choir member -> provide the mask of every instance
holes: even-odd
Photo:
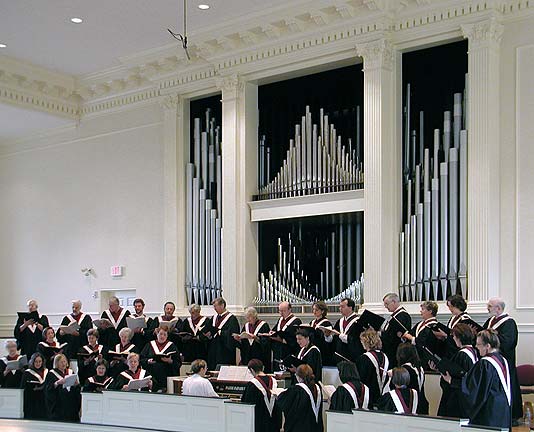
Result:
[[[178,349],[181,349],[182,344],[181,339],[179,335],[182,326],[182,322],[180,318],[174,315],[176,308],[174,302],[166,302],[164,305],[164,311],[163,315],[158,316],[154,318],[152,322],[151,339],[156,339],[156,328],[166,327],[168,330],[168,338],[176,345]]]
[[[23,370],[19,368],[12,370],[7,370],[7,363],[10,361],[18,361],[21,357],[17,349],[17,343],[14,339],[9,339],[5,341],[4,346],[7,351],[7,356],[0,359],[0,387],[5,388],[20,388],[21,380],[23,374]]]
[[[298,383],[280,394],[278,399],[278,403],[284,415],[285,420],[284,425],[284,432],[323,432],[322,405],[322,394],[320,386],[316,384],[314,375],[311,366],[304,364],[298,367],[296,371],[296,376]]]
[[[397,348],[402,341],[398,334],[398,332],[404,333],[412,327],[410,315],[401,304],[399,295],[396,293],[388,293],[383,298],[384,307],[391,313],[390,319],[386,321],[380,335],[382,340],[383,351],[392,363],[396,363],[396,356]],[[391,366],[396,366],[395,364],[391,364]]]
[[[135,380],[139,380],[150,377],[147,371],[140,366],[140,358],[138,353],[130,353],[127,358],[128,369],[120,373],[107,388],[117,390],[128,391],[130,381]],[[146,387],[139,389],[139,391],[150,391],[155,384],[154,379],[152,378],[148,380]]]
[[[120,300],[115,296],[111,296],[108,303],[109,309],[104,311],[101,315],[101,320],[99,323],[98,327],[100,334],[101,343],[105,346],[112,346],[119,342],[118,332],[123,328],[127,327],[127,322],[126,318],[130,316],[130,312],[120,306]]]
[[[302,324],[301,320],[292,314],[292,305],[288,302],[281,302],[278,307],[280,316],[274,328],[269,332],[274,361],[273,368],[276,371],[280,370],[280,365],[283,359],[289,355],[296,354],[298,347],[295,336],[298,329],[298,326]]]
[[[91,316],[86,314],[81,311],[82,303],[80,300],[72,300],[72,313],[67,315],[62,319],[61,326],[68,326],[74,323],[79,324],[79,330],[74,330],[68,334],[60,327],[57,331],[56,336],[59,343],[67,343],[67,350],[66,355],[70,358],[75,357],[81,347],[87,344],[87,331],[93,327],[92,319]]]
[[[188,309],[190,316],[183,322],[180,334],[182,345],[182,353],[186,362],[191,362],[197,359],[207,359],[208,340],[204,334],[208,330],[210,323],[210,319],[201,315],[201,306],[195,304],[191,304]]]
[[[440,385],[442,389],[442,395],[437,414],[441,416],[463,418],[468,418],[469,414],[465,404],[462,403],[461,392],[461,383],[464,376],[478,360],[478,354],[473,345],[475,338],[474,330],[468,324],[459,323],[454,326],[451,331],[452,337],[458,349],[450,361],[457,369],[453,374],[449,371],[442,375],[440,381]],[[437,365],[434,365],[433,369],[437,369]]]
[[[434,335],[446,345],[441,350],[447,358],[451,358],[458,350],[451,333],[452,329],[459,323],[471,324],[473,321],[470,316],[466,313],[467,305],[467,301],[460,295],[456,294],[448,297],[446,304],[452,315],[447,324],[446,329],[441,329],[434,330]]]
[[[482,358],[476,363],[464,377],[462,383],[462,389],[463,399],[469,414],[470,425],[488,426],[512,430],[511,403],[512,397],[510,373],[507,359],[499,352],[500,342],[497,332],[493,329],[478,332],[476,346]]]
[[[251,307],[246,310],[245,315],[246,321],[242,329],[241,335],[233,335],[236,341],[241,354],[241,360],[240,364],[247,365],[250,360],[255,359],[260,359],[265,367],[265,365],[270,372],[271,369],[271,354],[269,340],[267,337],[261,337],[257,334],[267,334],[270,330],[269,326],[266,322],[259,319],[258,314],[255,308]]]
[[[482,326],[486,329],[491,329],[496,330],[500,345],[499,351],[502,356],[507,360],[510,371],[512,394],[512,419],[514,425],[518,424],[518,419],[523,417],[522,399],[516,368],[516,349],[518,341],[518,331],[516,322],[512,317],[505,313],[505,302],[499,298],[491,298],[488,302],[487,306],[488,312],[491,316]]]
[[[88,378],[83,388],[83,392],[91,392],[95,393],[102,392],[103,389],[107,389],[114,379],[108,375],[108,368],[109,364],[105,359],[97,360],[96,367],[96,374],[93,376]]]
[[[236,365],[236,342],[232,335],[239,332],[239,324],[237,318],[232,314],[226,310],[226,301],[222,298],[216,298],[212,303],[216,314],[212,318],[210,327],[206,334],[209,340],[208,347],[208,366],[209,370],[215,370],[217,365]]]
[[[355,311],[355,301],[349,298],[341,299],[339,310],[342,316],[334,325],[335,332],[324,330],[326,342],[333,344],[334,357],[334,361],[338,362],[343,359],[355,362],[363,352],[363,348],[361,344],[359,336],[363,329],[358,323],[359,318]]]
[[[37,345],[42,339],[42,332],[44,328],[49,326],[49,322],[46,315],[39,315],[38,310],[38,305],[37,301],[32,299],[27,302],[28,312],[31,316],[27,320],[25,316],[20,316],[20,314],[14,329],[14,336],[23,356],[25,353],[29,358],[36,351]]]
[[[429,403],[426,397],[424,385],[425,383],[425,372],[415,347],[409,343],[401,343],[397,350],[397,363],[407,370],[410,378],[408,385],[408,387],[414,390],[418,393],[418,401],[417,414],[429,415]],[[391,379],[390,384],[390,389],[394,390],[394,384]]]
[[[312,306],[312,312],[315,318],[308,323],[314,330],[311,336],[312,341],[320,350],[324,366],[325,365],[333,365],[332,353],[330,349],[331,347],[325,340],[325,334],[318,327],[332,328],[331,322],[327,319],[328,307],[324,301],[317,301]]]
[[[437,330],[438,324],[436,317],[438,310],[438,303],[431,301],[423,301],[420,306],[420,313],[423,320],[421,321],[408,332],[402,333],[402,338],[416,346],[420,359],[427,358],[426,348],[434,354],[442,355],[443,351],[442,345],[440,341],[435,335],[433,330]],[[427,366],[425,362],[425,367]]]
[[[195,359],[191,365],[191,372],[194,374],[185,379],[182,385],[182,395],[209,397],[218,397],[218,396],[209,380],[204,377],[207,371],[207,364],[205,360],[201,359]]]
[[[410,375],[404,367],[397,367],[393,369],[391,381],[394,387],[394,389],[384,394],[380,399],[378,403],[378,409],[382,411],[399,413],[402,414],[416,414],[418,407],[418,395],[417,391],[409,387],[410,379]]]
[[[44,394],[44,385],[48,370],[45,365],[45,359],[41,354],[36,352],[31,356],[29,363],[29,368],[25,370],[23,374],[20,388],[24,390],[23,402],[24,418],[27,419],[46,419],[47,417]]]
[[[359,372],[361,381],[369,388],[370,392],[369,403],[373,407],[379,399],[387,379],[387,374],[389,367],[389,358],[381,351],[382,347],[382,342],[377,332],[374,329],[370,328],[361,333],[360,340],[366,352],[359,357],[356,363],[357,368]]]
[[[142,349],[152,338],[150,334],[150,329],[155,328],[153,325],[153,319],[148,317],[144,313],[145,303],[142,298],[136,298],[133,303],[135,312],[130,317],[137,318],[144,318],[145,324],[145,328],[138,328],[132,329],[133,335],[131,341],[134,345],[140,349]],[[119,334],[120,337],[120,331]]]
[[[72,375],[67,358],[64,354],[58,354],[54,359],[53,369],[47,374],[44,385],[44,393],[48,419],[56,421],[69,421],[78,422],[80,419],[81,397],[80,392],[80,386],[78,380],[72,387],[64,387],[65,382],[67,375]]]
[[[317,347],[311,342],[310,335],[310,331],[306,328],[300,328],[296,333],[296,340],[300,349],[296,357],[303,362],[311,367],[317,383],[322,381],[322,362],[321,353]],[[296,374],[296,368],[288,368],[292,374]],[[296,378],[292,381],[296,382]]]
[[[53,360],[56,355],[62,353],[66,355],[70,351],[67,343],[60,344],[55,337],[56,333],[52,327],[47,327],[42,331],[42,336],[44,340],[40,342],[37,346],[37,351],[44,356],[47,369],[52,369],[53,365]]]
[[[130,328],[124,328],[119,331],[120,342],[110,349],[107,354],[109,361],[109,374],[113,379],[121,372],[127,369],[127,362],[126,364],[127,355],[131,352],[135,352],[139,353],[139,348],[134,344],[131,341],[134,334]]]
[[[155,380],[154,390],[166,392],[167,382],[167,377],[179,375],[181,365],[180,356],[178,349],[174,343],[168,339],[168,328],[164,326],[156,329],[156,339],[148,343],[141,352],[141,363]]]
[[[264,366],[260,359],[251,359],[247,365],[249,370],[254,378],[248,382],[241,398],[241,402],[255,405],[255,432],[279,432],[282,424],[282,415],[279,407],[276,401],[276,397],[272,390],[277,388],[276,380],[264,373]]]
[[[350,412],[354,409],[369,409],[370,390],[365,384],[361,382],[360,376],[357,368],[354,362],[340,361],[337,366],[339,373],[339,378],[342,383],[332,395],[330,405],[330,410]]]
[[[90,329],[87,333],[88,344],[83,346],[78,354],[78,373],[81,383],[84,384],[87,378],[94,375],[96,372],[96,362],[104,357],[107,353],[107,348],[99,343],[99,331],[95,329]]]

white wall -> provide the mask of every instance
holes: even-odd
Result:
[[[70,299],[81,298],[86,312],[100,312],[100,299],[92,299],[93,290],[128,288],[136,290],[154,310],[160,310],[163,290],[163,147],[160,109],[156,105],[85,120],[78,129],[67,131],[63,134],[20,144],[19,149],[34,148],[0,156],[0,255],[0,285],[2,292],[0,307],[0,323],[6,325],[13,320],[12,313],[24,309],[27,298],[38,298],[42,313],[63,315],[70,307]],[[114,281],[109,275],[110,265],[125,265],[125,277]],[[79,269],[88,266],[95,268],[96,277],[84,277]]]
[[[530,127],[531,134],[534,121],[534,100],[532,90],[532,77],[534,77],[534,62],[523,63],[521,74],[523,81],[517,82],[518,63],[517,48],[534,44],[534,17],[520,22],[506,24],[501,47],[501,219],[501,293],[508,305],[508,312],[518,320],[520,331],[518,358],[518,363],[534,363],[534,353],[531,348],[534,344],[534,303],[532,291],[533,280],[526,277],[534,266],[534,262],[528,258],[534,259],[534,205],[534,182],[525,185],[524,180],[528,178],[528,172],[534,170],[534,142],[532,134],[530,141],[524,139],[517,141],[518,137],[525,134],[526,128]],[[517,134],[516,125],[518,118],[523,118],[521,133]],[[521,112],[517,108],[517,93],[522,95]],[[517,244],[521,245],[521,257],[516,255]],[[521,157],[521,168],[518,172],[517,155]],[[521,173],[522,182],[516,185],[518,173]],[[531,308],[523,309],[525,304],[530,304]],[[530,77],[525,81],[525,73]],[[519,217],[521,224],[516,224]],[[530,123],[524,121],[530,118]]]

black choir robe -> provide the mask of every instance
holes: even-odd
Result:
[[[113,381],[113,378],[107,375],[101,376],[95,375],[88,378],[85,384],[82,389],[82,392],[101,393],[103,390],[108,388]]]
[[[154,327],[153,318],[150,318],[143,314],[139,315],[134,313],[129,316],[136,318],[145,317],[146,327],[147,328],[141,329],[134,333],[131,341],[140,351],[149,341],[154,339],[150,332],[156,327]]]
[[[279,318],[276,324],[271,331],[280,332],[279,336],[286,342],[282,343],[271,339],[271,347],[273,354],[273,371],[280,371],[280,362],[289,355],[293,354],[294,355],[298,352],[299,347],[296,341],[296,334],[298,327],[302,322],[299,318],[293,315],[290,315],[287,320],[282,326],[282,317]]]
[[[441,346],[440,350],[446,358],[450,359],[458,352],[458,348],[453,338],[452,334],[452,330],[457,324],[462,323],[470,325],[473,320],[465,311],[456,316],[452,315],[447,324],[447,338],[441,342],[442,348]]]
[[[511,410],[505,390],[497,371],[497,370],[488,360],[480,359],[463,378],[461,391],[463,395],[463,400],[469,413],[470,424],[477,425],[505,428],[511,430],[511,425],[512,421]],[[504,364],[503,356],[499,353],[494,353],[492,356],[502,364]]]
[[[271,363],[271,354],[269,337],[259,337],[259,341],[246,339],[241,339],[237,343],[240,350],[241,358],[240,364],[246,366],[251,359],[258,359],[262,361],[264,365],[264,371],[268,373],[272,370]],[[252,333],[257,336],[260,333],[268,333],[270,330],[269,326],[265,321],[258,320],[253,330],[253,332],[248,322],[243,325],[242,332]]]
[[[438,409],[437,415],[440,416],[460,418],[469,418],[469,412],[466,406],[462,401],[461,384],[463,376],[471,369],[478,359],[478,354],[475,348],[471,347],[465,347],[459,351],[449,360],[461,369],[462,374],[458,376],[453,376],[450,384],[446,382],[442,377],[440,380],[440,385],[442,389],[442,395]]]
[[[332,345],[326,342],[324,332],[316,328],[319,326],[332,328],[333,327],[330,321],[325,318],[311,320],[309,324],[313,331],[311,332],[310,339],[313,344],[319,348],[324,366],[334,366],[335,364],[331,351]]]
[[[37,352],[41,354],[45,358],[46,368],[49,370],[53,368],[53,364],[54,358],[57,354],[61,353],[65,354],[70,359],[70,348],[67,343],[60,343],[56,342],[55,345],[51,345],[44,341],[41,341],[37,346]]]
[[[54,383],[65,376],[59,369],[53,369],[48,372],[45,381],[44,388],[45,402],[48,420],[79,422],[80,418],[81,399],[80,390],[80,385],[73,386],[69,390],[60,385],[56,387]]]
[[[280,432],[282,424],[282,414],[278,403],[275,402],[277,396],[269,394],[273,387],[276,388],[276,381],[271,377],[266,375],[256,376],[255,380],[248,382],[241,398],[241,403],[255,404],[255,432]],[[269,410],[272,403],[272,411]],[[263,380],[263,385],[259,382]],[[270,390],[268,394],[266,388]]]
[[[108,375],[113,378],[114,378],[121,372],[128,369],[126,359],[121,356],[117,356],[115,361],[113,357],[113,352],[121,354],[138,353],[139,355],[140,351],[136,344],[130,343],[123,347],[119,342],[107,352],[107,358],[109,362],[109,366]]]
[[[399,399],[404,402],[406,408],[404,408],[402,413],[407,414],[412,414],[416,398],[419,399],[417,391],[411,388],[401,388],[399,392]],[[380,398],[378,402],[377,407],[379,411],[392,412],[397,412],[399,411],[389,391]],[[418,412],[418,405],[417,410]]]
[[[24,419],[36,419],[43,420],[47,418],[47,414],[44,393],[44,384],[48,371],[47,369],[42,369],[38,371],[34,369],[28,369],[23,372],[20,388],[24,390],[23,401]]]
[[[121,307],[120,313],[116,321],[113,315],[109,310],[105,310],[101,315],[101,319],[107,319],[112,322],[112,326],[106,329],[102,328],[98,328],[99,334],[99,340],[102,345],[107,346],[113,346],[121,341],[118,332],[123,328],[127,328],[127,322],[126,317],[130,316],[130,311]]]
[[[358,358],[356,363],[360,376],[361,382],[367,386],[370,392],[369,404],[372,408],[377,403],[382,393],[382,390],[387,380],[387,371],[389,368],[389,360],[385,354],[381,351],[374,351],[372,352],[363,354]],[[369,355],[371,355],[376,359],[379,370],[377,370]],[[378,376],[380,376],[380,383]]]
[[[16,338],[21,354],[26,354],[29,359],[36,351],[37,345],[42,339],[42,330],[39,330],[36,324],[29,325],[22,332],[19,327],[24,323],[23,319],[19,317],[14,329],[14,337]],[[43,329],[49,326],[49,322],[46,315],[40,315],[38,322],[43,326]]]
[[[122,372],[109,384],[108,388],[111,390],[122,390],[124,386],[129,384],[132,379],[142,379],[150,375],[145,369],[139,367],[135,373],[128,369]],[[153,388],[158,385],[153,376],[152,378]],[[148,387],[143,388],[138,391],[149,391]]]
[[[438,339],[437,339],[432,330],[431,327],[437,324],[437,319],[434,317],[427,320],[421,321],[411,329],[409,333],[413,336],[415,336],[415,345],[422,363],[425,370],[430,370],[428,363],[429,356],[427,352],[424,348],[428,348],[433,353],[442,356],[445,354],[444,344]]]
[[[344,330],[342,329],[343,317],[336,321],[334,328],[335,330],[348,336],[347,343],[343,342],[338,335],[333,335],[332,340],[332,347],[335,365],[344,359],[334,354],[337,353],[351,361],[355,362],[364,351],[360,341],[360,335],[363,330],[362,326],[358,324],[359,316],[355,313],[348,317],[348,323]]]
[[[349,412],[356,408],[369,409],[369,395],[370,391],[368,387],[360,381],[354,380],[337,387],[331,398],[330,405],[330,410]],[[354,399],[347,386],[351,388],[355,395],[359,406],[355,405]]]
[[[168,339],[175,344],[180,352],[182,347],[182,341],[179,333],[182,331],[183,322],[180,318],[176,316],[168,317],[161,315],[152,319],[151,331],[150,331],[148,336],[150,340],[156,340],[155,330],[159,327],[162,322],[170,322],[174,323],[174,327],[168,332]]]
[[[227,313],[217,327],[216,322],[217,314],[212,317],[209,329],[207,329],[211,335],[208,345],[208,370],[214,370],[218,364],[225,365],[236,365],[236,353],[237,343],[233,338],[233,333],[239,333],[239,323],[236,317],[232,314],[228,312]]]
[[[83,386],[88,378],[96,374],[96,363],[100,354],[105,358],[108,350],[107,348],[100,344],[95,345],[97,346],[91,347],[90,345],[86,345],[81,348],[80,353],[87,354],[92,354],[92,359],[85,364],[85,362],[90,358],[86,356],[78,356],[78,373],[80,384]]]
[[[204,334],[209,330],[211,318],[205,317],[200,317],[199,321],[195,324],[191,318],[191,316],[183,321],[181,332],[182,349],[182,353],[186,362],[191,362],[197,359],[207,359],[208,355],[208,338]]]
[[[418,392],[418,399],[417,414],[428,415],[429,413],[429,403],[426,397],[425,392],[424,386],[425,378],[425,373],[423,368],[415,366],[410,363],[405,363],[401,365],[409,372],[410,376],[410,382],[408,387]],[[392,385],[389,377],[387,385],[391,391],[395,388],[393,384]]]
[[[153,391],[156,391],[160,389],[166,389],[167,385],[167,377],[179,375],[180,368],[181,366],[180,355],[175,344],[169,340],[162,345],[159,345],[156,340],[150,342],[142,349],[140,356],[141,364],[154,379]],[[160,356],[168,354],[172,360],[172,363],[166,363],[162,361]],[[149,359],[157,360],[153,363],[148,363]]]
[[[63,343],[67,343],[68,349],[65,353],[68,358],[74,358],[79,351],[81,347],[88,343],[87,336],[87,331],[93,328],[92,317],[82,312],[76,316],[72,314],[66,315],[62,320],[61,325],[66,326],[76,321],[80,327],[78,332],[80,336],[69,335],[67,334],[61,335],[59,329],[57,330],[56,335],[58,342]]]
[[[285,420],[284,425],[284,432],[323,432],[322,405],[322,395],[320,387],[316,384],[317,397],[313,398],[311,391],[307,387],[303,389],[304,384],[299,384],[290,387],[279,396],[277,401],[284,415]]]
[[[314,345],[310,343],[309,345],[303,348],[297,353],[296,357],[304,362],[311,367],[314,373],[316,382],[322,382],[322,362],[321,353],[318,348]],[[292,383],[296,385],[296,378],[294,374],[292,374]]]
[[[13,360],[17,360],[22,356],[18,355],[13,358],[8,357],[4,357],[0,359],[0,387],[5,388],[20,388],[22,375],[23,375],[23,370],[9,371],[7,375],[4,375],[6,368],[7,361]]]
[[[396,334],[399,332],[403,333],[412,328],[412,324],[411,317],[402,306],[401,306],[391,314],[390,318],[386,323],[381,333],[382,349],[389,359],[391,368],[397,366],[396,355],[397,349],[401,342],[401,338]]]
[[[523,418],[523,413],[522,398],[516,368],[516,349],[518,341],[518,331],[516,322],[506,314],[502,314],[500,318],[489,318],[483,325],[484,329],[492,328],[497,331],[500,343],[499,352],[507,359],[510,370],[512,391],[512,420]]]

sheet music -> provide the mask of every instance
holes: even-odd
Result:
[[[218,381],[240,381],[247,382],[253,379],[252,375],[247,366],[221,366],[218,377]]]

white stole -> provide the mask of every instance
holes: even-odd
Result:
[[[504,375],[502,369],[496,360],[490,356],[486,356],[481,359],[488,361],[496,370],[500,379],[502,385],[505,391],[509,405],[511,404],[511,386],[509,369],[507,360],[503,357],[504,364],[506,369],[506,378]]]
[[[405,413],[404,411],[404,407],[402,403],[395,390],[391,390],[389,393],[394,403],[397,410],[396,412],[401,414]],[[409,389],[411,393],[413,396],[413,402],[411,410],[411,414],[416,414],[417,409],[418,405],[418,392],[413,389]]]
[[[298,383],[297,385],[304,389],[308,395],[309,396],[313,412],[314,412],[316,421],[318,424],[319,414],[322,402],[322,394],[321,390],[317,384],[315,384],[317,391],[317,400],[314,400],[313,395],[311,391],[305,383]]]
[[[275,394],[271,392],[270,400],[269,398],[266,390],[261,382],[259,382],[259,379],[255,377],[251,381],[251,383],[257,387],[259,391],[263,394],[265,404],[270,415],[271,417],[273,411],[276,400],[276,398]],[[277,384],[276,380],[272,379],[273,386],[272,390],[276,389],[277,388]]]

